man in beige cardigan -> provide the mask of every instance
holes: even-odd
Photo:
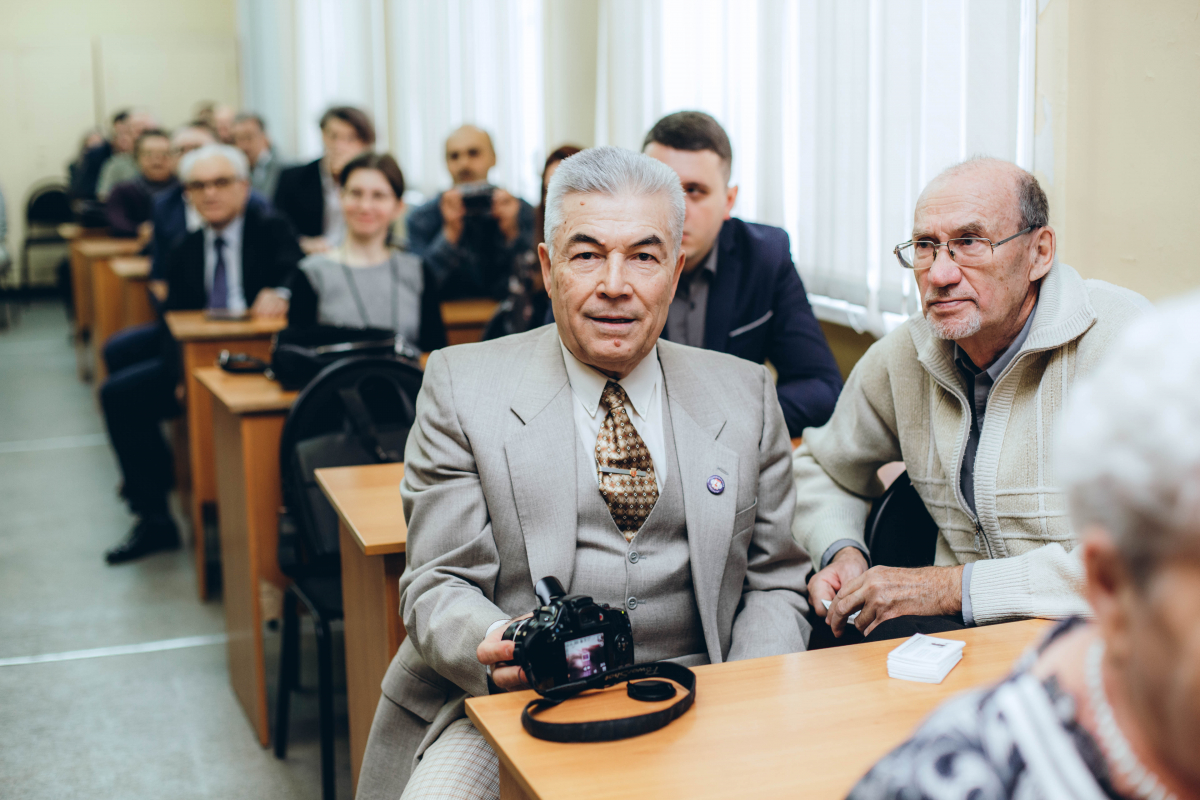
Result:
[[[895,248],[901,265],[914,270],[924,310],[870,348],[853,370],[830,421],[821,428],[807,429],[792,462],[798,498],[792,534],[821,567],[808,583],[813,608],[840,638],[850,624],[874,640],[1030,617],[1059,617],[1088,612],[1079,590],[1083,576],[1063,498],[1050,469],[1049,446],[1063,398],[1077,377],[1091,369],[1121,327],[1149,306],[1138,294],[1098,280],[1083,280],[1075,270],[1055,261],[1056,235],[1048,223],[1048,202],[1035,177],[1013,164],[980,157],[951,168],[933,180],[917,200],[912,240]],[[934,567],[907,569],[870,565],[863,533],[872,500],[882,494],[877,468],[892,461],[903,461],[915,488],[938,527]]]

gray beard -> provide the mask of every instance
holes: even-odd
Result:
[[[968,319],[943,322],[936,322],[926,316],[931,331],[936,338],[944,340],[955,341],[970,337],[979,332],[982,325],[982,320],[978,307],[974,307],[974,311],[970,315]]]

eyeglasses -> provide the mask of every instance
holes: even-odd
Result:
[[[211,187],[220,190],[227,189],[239,180],[234,177],[224,176],[208,181],[190,181],[185,184],[185,189],[191,193],[201,194]]]
[[[903,243],[894,247],[894,253],[902,266],[908,269],[919,270],[931,268],[936,260],[939,247],[945,247],[950,258],[960,266],[974,267],[986,265],[991,259],[995,248],[1034,230],[1040,226],[1030,226],[1025,229],[998,242],[979,237],[955,238],[943,243],[930,240],[916,240]]]

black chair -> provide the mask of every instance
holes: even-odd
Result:
[[[333,657],[331,623],[343,617],[337,514],[316,484],[315,469],[401,461],[406,438],[415,418],[415,400],[423,380],[420,368],[395,358],[346,358],[323,369],[296,399],[284,424],[280,452],[284,509],[280,516],[278,564],[292,582],[284,597],[280,667],[275,726],[275,753],[279,759],[286,758],[290,697],[299,680],[299,628],[298,603],[303,603],[314,620],[317,641],[322,791],[324,800],[335,798],[334,762]]]
[[[29,254],[30,247],[54,244],[65,244],[66,240],[58,233],[58,225],[74,220],[67,188],[59,183],[49,182],[35,187],[27,200],[25,214],[25,236],[22,249],[20,274],[18,274],[18,288],[26,288],[30,279]]]
[[[882,495],[874,502],[865,527],[864,537],[873,565],[900,567],[921,567],[934,565],[938,527],[905,472],[899,475]]]

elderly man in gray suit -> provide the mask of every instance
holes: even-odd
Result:
[[[685,209],[679,178],[668,166],[626,149],[597,147],[563,161],[549,185],[541,265],[557,323],[522,334],[435,352],[429,361],[408,446],[401,492],[408,524],[407,570],[401,579],[401,610],[408,634],[386,676],[359,778],[359,799],[498,797],[498,759],[464,714],[465,698],[488,693],[488,676],[501,691],[526,688],[520,667],[508,665],[514,646],[501,638],[508,623],[537,606],[533,587],[540,578],[556,575],[567,589],[628,610],[638,663],[664,659],[694,665],[796,652],[806,647],[804,580],[810,561],[788,533],[795,501],[786,428],[771,377],[765,367],[727,355],[659,340],[685,257],[680,246]]]

